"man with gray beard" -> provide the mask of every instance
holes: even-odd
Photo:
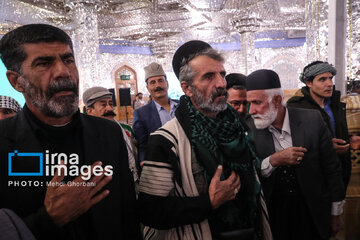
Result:
[[[143,224],[152,228],[153,232],[145,230],[145,239],[245,239],[272,239],[268,223],[266,206],[262,195],[255,168],[258,160],[255,155],[247,132],[236,111],[227,105],[227,98],[224,63],[223,57],[207,43],[200,41],[191,41],[182,45],[176,52],[173,58],[173,69],[181,84],[182,89],[185,95],[181,97],[179,105],[175,112],[175,117],[150,135],[140,180],[139,210]]]
[[[313,110],[298,109],[285,107],[283,100],[284,96],[282,91],[279,77],[274,71],[265,69],[255,71],[248,76],[246,81],[247,91],[247,101],[251,104],[249,111],[254,121],[247,121],[254,135],[256,152],[262,160],[261,166],[262,182],[268,206],[271,226],[275,240],[328,239],[339,231],[343,225],[341,217],[345,194],[341,171],[341,167],[332,144],[330,133],[319,113]]]
[[[122,132],[117,124],[100,118],[80,114],[78,109],[79,77],[74,57],[73,47],[70,37],[60,29],[46,24],[32,24],[22,26],[4,35],[0,41],[0,50],[1,58],[7,68],[6,76],[13,87],[24,95],[26,103],[22,111],[12,118],[0,121],[0,208],[9,208],[19,215],[37,239],[140,239],[139,224],[136,217],[134,183],[128,165],[127,151]],[[50,169],[59,169],[53,173]]]

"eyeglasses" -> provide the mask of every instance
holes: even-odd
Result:
[[[232,102],[228,102],[235,108],[236,107],[240,107],[241,105],[246,106],[248,105],[248,102],[246,101],[230,101]]]

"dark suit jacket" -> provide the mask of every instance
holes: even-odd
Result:
[[[345,197],[344,185],[342,179],[341,166],[332,144],[330,132],[318,111],[292,108],[288,108],[291,133],[293,146],[301,146],[307,149],[301,164],[297,165],[295,169],[298,182],[303,196],[313,218],[316,227],[321,236],[325,239],[330,237],[331,231],[331,203],[343,200]],[[272,135],[268,130],[268,128],[260,130],[256,129],[253,122],[249,121],[249,126],[253,132],[256,151],[260,158],[264,159],[274,153],[275,149]],[[265,198],[269,201],[272,195],[277,171],[275,170],[269,178],[262,178],[262,182],[264,190]]]
[[[104,166],[109,165],[113,165],[113,178],[104,188],[110,190],[109,195],[104,199],[88,210],[87,215],[92,226],[92,239],[140,239],[139,226],[135,209],[135,196],[133,179],[128,166],[127,152],[121,129],[116,123],[108,120],[81,114],[80,117],[83,135],[83,142],[79,144],[79,148],[83,146],[84,154],[84,164],[90,165],[96,161],[102,161]],[[21,217],[37,239],[56,239],[60,238],[61,234],[56,234],[62,229],[57,228],[48,215],[43,204],[46,191],[46,184],[36,187],[32,187],[28,185],[25,187],[17,187],[13,185],[9,185],[9,181],[31,181],[32,183],[36,181],[42,182],[51,180],[52,177],[38,176],[40,177],[29,176],[23,177],[8,176],[8,153],[17,150],[19,152],[43,152],[41,145],[33,132],[23,111],[14,117],[0,121],[0,208],[7,208],[12,209],[15,213]]]
[[[144,159],[148,140],[150,134],[162,126],[159,114],[155,105],[154,101],[150,101],[149,103],[142,107],[134,111],[133,126],[135,137],[138,143],[139,160],[141,163]],[[179,102],[176,100],[170,100],[172,101]]]
[[[346,118],[346,104],[340,101],[341,93],[335,89],[334,85],[333,93],[331,97],[331,102],[330,107],[333,113],[334,118],[335,122],[335,134],[333,137],[345,140],[349,144],[349,136],[347,123]],[[294,96],[287,101],[287,106],[297,108],[315,109],[315,110],[319,111],[322,117],[326,123],[329,129],[332,134],[332,128],[329,115],[325,111],[324,109],[319,106],[311,96],[308,87],[303,87],[301,90],[303,96]],[[349,182],[351,174],[351,161],[350,148],[346,153],[342,154],[338,154],[338,158],[339,158],[342,164],[343,177],[346,189]]]

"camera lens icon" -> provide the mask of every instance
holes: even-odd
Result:
[[[43,176],[43,153],[37,152],[33,153],[25,152],[21,153],[16,150],[13,152],[8,153],[8,175],[11,176]]]

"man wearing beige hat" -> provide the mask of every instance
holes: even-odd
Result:
[[[137,190],[139,179],[137,164],[136,159],[136,153],[137,153],[135,145],[131,136],[131,128],[127,125],[121,123],[114,119],[115,115],[113,108],[112,93],[108,89],[101,87],[93,87],[86,90],[83,94],[83,100],[86,109],[86,113],[93,116],[100,117],[116,122],[120,127],[122,131],[126,145],[128,153],[129,163],[129,167],[132,173],[134,179],[135,187],[135,191],[137,194]]]
[[[144,68],[145,76],[146,86],[148,90],[152,97],[152,101],[151,101],[146,105],[134,111],[133,128],[138,145],[139,159],[140,163],[144,160],[145,156],[146,147],[149,135],[174,117],[175,112],[178,102],[169,98],[168,95],[168,89],[169,87],[165,72],[160,64],[154,62]]]

